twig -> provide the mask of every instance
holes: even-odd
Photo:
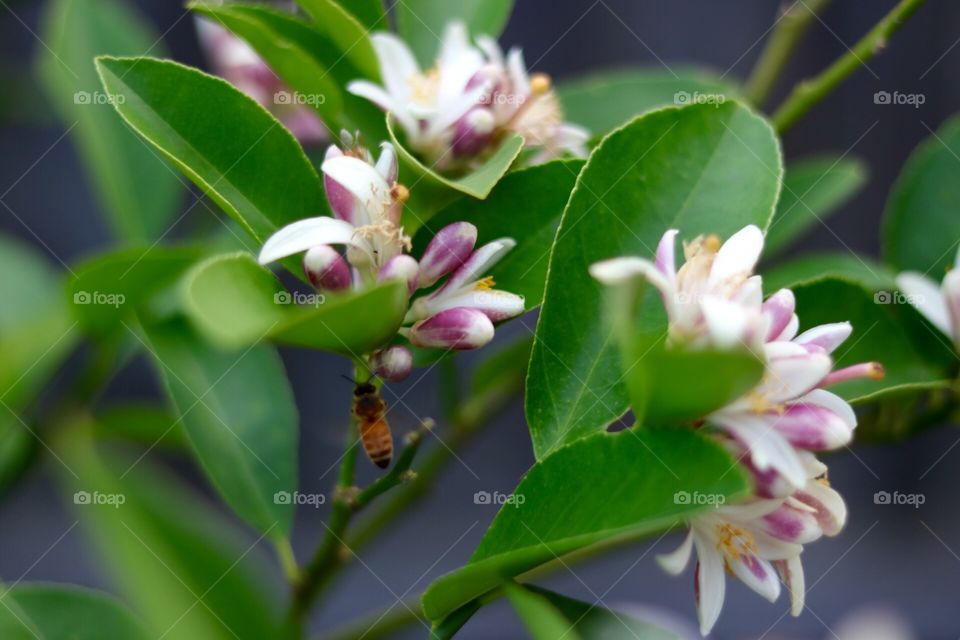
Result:
[[[884,47],[890,38],[924,2],[924,0],[902,0],[883,19],[846,54],[840,58],[818,76],[797,85],[779,109],[772,115],[772,121],[776,130],[781,134],[786,131],[819,102],[862,65],[873,59]]]

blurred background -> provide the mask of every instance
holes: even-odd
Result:
[[[807,610],[799,619],[789,617],[787,599],[769,605],[735,581],[729,583],[726,606],[713,638],[838,638],[848,615],[871,610],[901,617],[917,638],[958,638],[960,622],[955,610],[960,579],[960,523],[955,490],[960,484],[960,432],[945,424],[905,442],[887,445],[859,444],[830,458],[831,481],[848,500],[851,518],[843,535],[810,545],[804,555],[808,583]],[[886,51],[832,94],[784,138],[787,161],[825,150],[863,158],[871,172],[867,188],[794,250],[843,250],[844,246],[877,256],[879,225],[889,188],[912,149],[960,107],[960,3],[932,0],[896,35]],[[779,3],[769,0],[519,0],[501,43],[522,44],[529,65],[560,80],[603,68],[701,66],[733,80],[748,74],[778,13]],[[37,35],[42,1],[0,0],[0,203],[0,228],[47,253],[52,261],[72,264],[109,243],[109,236],[73,146],[33,81],[34,60],[44,44]],[[315,620],[319,631],[422,591],[434,578],[466,561],[497,508],[473,503],[475,491],[510,492],[533,460],[519,401],[454,461],[433,495],[353,565]],[[49,464],[34,470],[0,502],[0,576],[3,580],[58,581],[111,588],[51,478]],[[614,607],[641,607],[647,613],[690,623],[695,619],[692,574],[670,579],[657,568],[652,556],[680,543],[675,534],[554,574],[539,583],[573,597]],[[332,486],[349,396],[338,374],[347,372],[346,362],[317,353],[287,349],[283,354],[301,409],[301,491],[326,492]],[[835,0],[813,25],[780,84],[772,105],[797,81],[820,70],[848,50],[895,2]],[[206,69],[192,19],[177,0],[127,0],[148,19],[175,60]],[[397,433],[415,426],[422,416],[437,415],[438,370],[420,370],[395,389],[404,399],[390,414]],[[504,602],[483,609],[460,633],[462,638],[524,637],[520,623]],[[108,392],[118,398],[156,398],[157,384],[146,363],[135,360]],[[305,558],[322,532],[326,507],[299,511],[294,538],[297,555]],[[198,206],[171,231],[171,239],[210,224],[211,211]],[[875,491],[924,494],[921,507],[874,504]],[[921,106],[874,104],[875,91],[923,94]],[[503,343],[532,331],[537,318],[528,315],[497,334]],[[188,464],[178,464],[178,472],[194,481],[200,492],[211,492]],[[425,629],[416,626],[398,637],[424,637]],[[362,479],[375,477],[361,459]],[[195,198],[184,192],[183,209]]]

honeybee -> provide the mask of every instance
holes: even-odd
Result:
[[[356,383],[353,396],[352,412],[358,423],[361,441],[368,458],[377,466],[382,469],[386,469],[391,463],[393,451],[393,440],[391,431],[385,416],[387,409],[387,405],[381,397],[376,386],[369,381],[362,383]]]

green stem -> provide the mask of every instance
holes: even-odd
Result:
[[[770,92],[775,86],[784,67],[795,49],[806,33],[814,18],[829,4],[829,0],[808,0],[804,2],[798,0],[783,12],[776,25],[749,77],[744,92],[746,98],[758,108],[762,107]]]
[[[924,0],[902,0],[883,19],[846,54],[840,58],[818,76],[798,84],[785,101],[772,117],[773,124],[778,133],[782,134],[790,128],[802,117],[862,65],[873,59],[884,47],[890,38],[924,2]]]

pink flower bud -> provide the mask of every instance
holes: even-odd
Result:
[[[489,109],[482,107],[476,107],[468,112],[456,122],[454,130],[454,139],[452,147],[455,157],[471,157],[483,150],[490,142],[495,126],[495,118]]]
[[[401,254],[389,259],[380,269],[377,278],[379,282],[390,280],[401,280],[407,283],[410,295],[417,290],[420,273],[420,267],[414,258],[405,254]]]
[[[430,286],[443,276],[458,268],[470,257],[477,240],[477,229],[473,224],[466,222],[457,222],[442,228],[429,243],[420,262],[420,287]]]
[[[325,174],[323,178],[326,197],[333,213],[336,218],[355,224],[354,212],[358,204],[353,194],[334,179]],[[324,161],[345,155],[336,145],[332,145],[327,149]]]
[[[381,378],[388,381],[399,382],[408,377],[412,369],[413,357],[408,348],[396,345],[377,351],[371,358],[371,367],[374,373]]]
[[[485,314],[475,309],[453,308],[441,312],[414,325],[409,332],[409,340],[415,345],[420,347],[465,350],[478,348],[489,342],[494,337],[494,326]]]
[[[305,254],[303,260],[304,271],[311,282],[317,289],[335,292],[350,288],[352,282],[350,269],[345,259],[334,249],[327,245],[318,245],[308,250]]]

